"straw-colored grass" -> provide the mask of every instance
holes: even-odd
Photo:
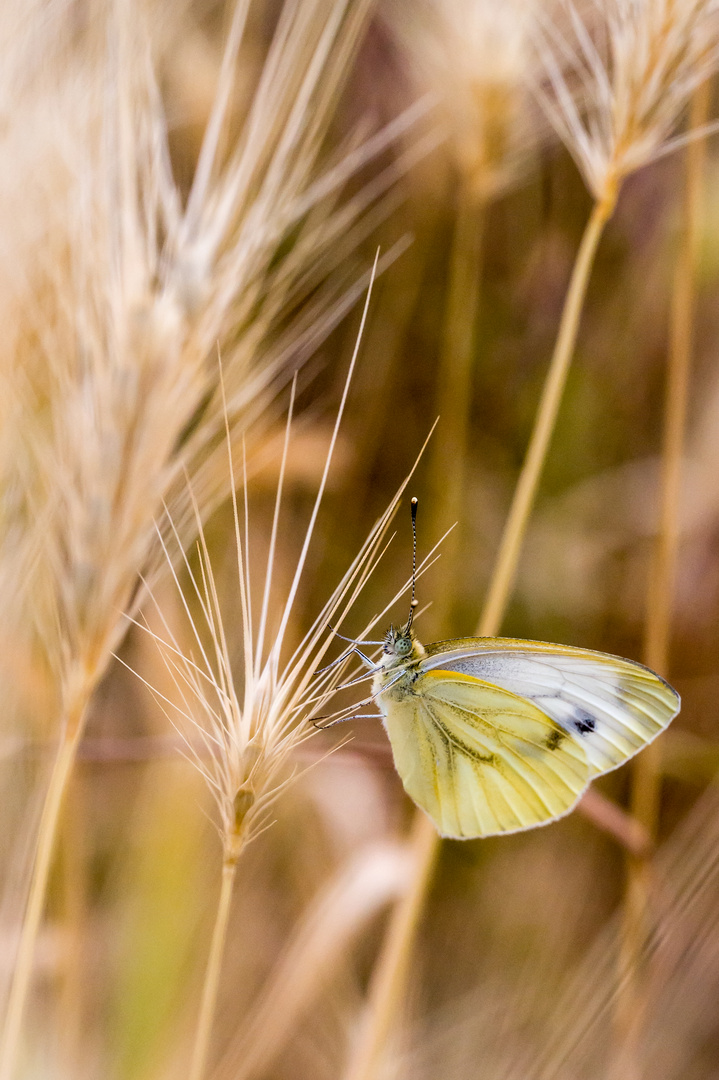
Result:
[[[660,506],[657,535],[649,579],[644,654],[646,664],[669,678],[672,613],[679,545],[682,474],[694,335],[698,249],[706,141],[698,137],[686,149],[686,171],[679,254],[674,277],[670,325],[663,433]],[[628,859],[623,933],[619,964],[625,985],[617,1003],[617,1052],[615,1065],[618,1075],[641,1076],[640,1047],[648,1020],[649,977],[644,957],[655,919],[655,873],[650,859],[635,856]],[[661,806],[661,763],[662,747],[659,743],[633,765],[631,813],[652,838],[658,834]],[[694,92],[690,117],[692,131],[705,130],[709,113],[709,86],[705,83]]]

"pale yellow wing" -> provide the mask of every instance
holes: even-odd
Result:
[[[590,770],[582,745],[566,733],[559,724],[530,701],[471,676],[437,670],[420,674],[408,692],[380,697],[395,764],[408,795],[430,816],[442,836],[461,838],[479,837],[528,829],[559,818],[574,806],[589,782]]]
[[[583,745],[593,775],[599,775],[615,768],[639,751],[668,725],[680,708],[679,695],[665,680],[639,663],[594,651],[547,643],[499,638],[476,638],[442,642],[428,647],[427,667],[470,675],[490,682],[531,701]]]

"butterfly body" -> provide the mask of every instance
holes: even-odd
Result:
[[[372,687],[392,746],[395,765],[408,794],[430,816],[442,836],[468,838],[524,830],[555,820],[571,810],[594,777],[619,766],[662,731],[679,710],[679,696],[665,681],[642,665],[606,654],[547,643],[499,638],[463,638],[422,646],[408,623],[407,628],[389,628]]]

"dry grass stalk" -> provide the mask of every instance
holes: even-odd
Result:
[[[180,715],[189,725],[188,754],[208,783],[218,805],[223,853],[221,889],[204,985],[191,1073],[192,1080],[199,1080],[205,1074],[230,904],[238,859],[247,844],[268,826],[268,812],[297,771],[291,760],[296,749],[316,732],[307,722],[336,688],[341,668],[322,673],[318,669],[333,637],[326,634],[329,621],[341,624],[356,595],[363,586],[377,556],[400,494],[369,536],[366,545],[284,668],[281,663],[284,641],[324,487],[336,434],[335,429],[321,486],[292,585],[278,626],[274,626],[269,604],[282,484],[280,480],[258,627],[253,631],[246,538],[235,503],[235,535],[244,631],[244,686],[241,692],[235,688],[230,651],[223,627],[220,601],[204,536],[200,533],[200,574],[194,578],[188,562],[186,566],[212,646],[207,650],[201,629],[192,618],[187,601],[184,608],[191,621],[199,658],[184,654],[167,625],[165,638],[154,635],[183,704]]]
[[[479,200],[462,177],[459,181],[456,214],[454,223],[441,351],[437,368],[437,400],[440,423],[431,461],[429,484],[431,512],[436,532],[460,519],[465,488],[465,466],[468,456],[477,327],[481,301],[482,241],[487,206]],[[452,613],[458,595],[457,580],[453,568],[461,551],[462,529],[455,527],[440,560],[437,590],[440,605],[435,614],[440,634],[451,633]]]
[[[4,458],[3,576],[23,583],[19,618],[30,624],[59,688],[60,748],[45,802],[29,897],[5,1022],[0,1064],[1,1080],[12,1077],[60,808],[93,691],[124,631],[122,612],[140,603],[139,571],[159,565],[154,521],[165,501],[180,519],[186,506],[185,473],[200,474],[221,451],[226,415],[234,436],[260,417],[287,375],[335,324],[348,303],[334,284],[322,288],[323,262],[343,233],[345,251],[368,202],[360,192],[336,217],[331,213],[344,179],[387,143],[389,131],[316,178],[322,137],[369,11],[365,0],[331,5],[312,0],[284,6],[243,131],[229,155],[222,150],[228,107],[248,4],[242,0],[235,7],[212,111],[186,205],[171,172],[167,128],[141,8],[122,4],[94,14],[84,32],[73,34],[72,12],[8,4],[3,18],[16,26],[4,44],[14,61],[35,46],[32,68],[38,79],[7,79],[6,145],[18,168],[3,194],[10,224],[3,238],[5,275],[3,298],[9,331],[3,343]],[[197,497],[200,521],[223,494],[212,486]],[[188,514],[178,525],[184,543],[196,522]],[[219,387],[218,345],[223,355],[225,399]],[[314,297],[308,314],[296,314],[310,289]]]
[[[590,276],[599,242],[614,205],[613,201],[606,199],[595,204],[584,232],[574,265],[564,305],[557,339],[544,384],[530,440],[511,503],[478,629],[480,636],[491,636],[499,632],[514,582],[523,542],[557,419],[576,343],[580,320]]]
[[[707,139],[698,137],[687,147],[685,181],[678,262],[675,270],[671,310],[663,438],[659,528],[650,573],[644,651],[646,664],[668,677],[671,639],[671,623],[680,534],[679,510],[694,334],[697,268]],[[640,1078],[644,1074],[640,1049],[646,1018],[649,973],[642,961],[652,929],[654,884],[652,867],[647,857],[629,858],[620,964],[626,985],[617,1002],[618,1049],[616,1075]],[[634,817],[651,837],[656,837],[659,822],[662,743],[654,745],[634,763],[631,808]],[[709,119],[710,87],[706,82],[695,91],[691,113],[691,130],[703,131]]]
[[[382,908],[403,894],[408,880],[409,862],[405,845],[382,842],[368,845],[339,870],[311,902],[283,952],[252,1010],[217,1069],[213,1073],[213,1080],[250,1080],[263,1074],[281,1052],[297,1023],[308,1011],[352,940]]]
[[[456,182],[455,213],[447,285],[447,300],[436,384],[440,424],[432,454],[429,484],[431,511],[438,533],[460,517],[465,479],[481,291],[483,230],[489,205],[525,172],[538,141],[536,108],[532,108],[528,68],[533,59],[528,33],[532,19],[532,0],[512,0],[503,4],[477,3],[471,0],[414,4],[410,10],[398,3],[394,18],[420,85],[428,86],[438,99],[448,134]],[[436,616],[442,632],[449,631],[457,591],[452,566],[461,551],[461,524],[448,539],[439,568],[437,588],[441,606]]]
[[[573,268],[554,352],[550,363],[525,460],[514,493],[477,633],[487,637],[499,632],[516,573],[519,556],[557,418],[575,346],[586,291],[599,240],[614,209],[622,181],[632,172],[679,144],[670,138],[694,89],[708,78],[719,62],[719,23],[711,0],[640,0],[634,5],[615,0],[599,14],[594,41],[570,0],[565,1],[566,27],[545,18],[536,38],[551,90],[537,86],[537,92],[552,123],[573,154],[595,201]],[[430,821],[419,816],[415,828],[416,865],[412,886],[395,910],[376,971],[365,1030],[346,1074],[353,1080],[370,1080],[379,1068],[389,1034],[399,1013],[411,948],[439,842]],[[609,42],[609,58],[602,57],[600,48]],[[568,80],[578,82],[579,91],[570,91]]]
[[[595,41],[570,0],[565,1],[567,28],[546,19],[538,43],[552,92],[538,85],[537,92],[551,121],[574,157],[595,200],[575,263],[555,348],[525,460],[500,545],[498,563],[490,585],[484,620],[491,627],[499,622],[513,582],[522,541],[566,383],[591,268],[604,227],[613,212],[622,182],[629,174],[680,144],[672,135],[694,88],[704,82],[719,64],[719,19],[710,0],[690,0],[689,4],[670,0],[643,0],[629,5],[613,0],[593,27]],[[602,43],[608,51],[608,57],[602,55]]]
[[[411,956],[411,947],[421,918],[426,892],[439,849],[437,833],[426,815],[416,812],[410,842],[412,858],[410,885],[396,904],[370,984],[368,1007],[358,1034],[357,1042],[351,1054],[349,1066],[344,1074],[344,1080],[361,1080],[378,1075],[388,1044],[391,1040],[404,997]]]

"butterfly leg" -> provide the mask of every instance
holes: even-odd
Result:
[[[336,631],[332,625],[328,622],[327,626],[330,631],[336,636],[343,640],[355,645],[360,643],[374,645],[380,645],[384,643],[381,641],[374,641],[372,640],[360,641],[345,636]]]
[[[372,718],[382,719],[382,714],[360,714],[355,713],[330,720],[328,724],[318,724],[317,721],[329,718],[325,716],[314,717],[309,719],[310,723],[319,730],[324,730],[343,722],[357,718]],[[404,671],[399,671],[397,675],[392,679],[382,688],[359,702],[357,707],[365,706],[375,701],[379,695],[389,689],[404,676]]]
[[[317,670],[317,674],[321,674],[331,669],[338,664],[348,658],[353,654],[357,654],[363,663],[368,669],[373,670],[376,668],[376,664],[371,661],[361,650],[355,647],[347,651],[324,667]]]
[[[382,719],[382,714],[378,713],[371,713],[369,714],[354,714],[344,717],[337,718],[327,723],[321,724],[316,721],[324,719],[323,717],[314,718],[310,721],[317,730],[326,730],[342,723],[356,719],[365,718]]]

